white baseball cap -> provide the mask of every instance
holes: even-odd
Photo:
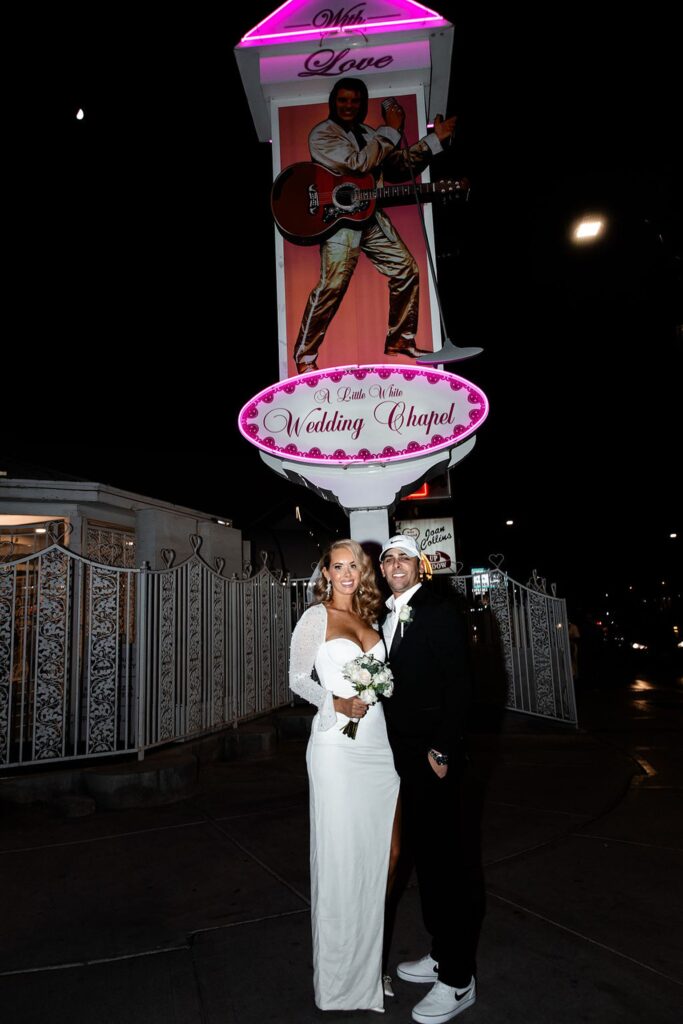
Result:
[[[420,554],[414,539],[404,535],[400,534],[392,537],[388,540],[382,548],[379,558],[380,563],[384,558],[386,553],[392,548],[397,548],[411,557],[420,558]]]

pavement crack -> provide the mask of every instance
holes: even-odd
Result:
[[[202,982],[200,969],[195,956],[195,945],[194,938],[196,933],[188,935],[190,956],[192,965],[192,971],[201,1024],[208,1024],[209,1019],[207,1013],[204,986]]]
[[[188,942],[182,944],[155,949],[100,958],[79,960],[57,964],[52,964],[0,972],[0,977],[9,977],[98,966],[146,957],[186,951],[190,948]]]
[[[204,818],[194,821],[153,827],[131,831],[109,834],[81,839],[41,844],[25,847],[2,849],[0,855],[17,854],[74,846],[85,845],[92,843],[102,842],[172,830],[199,826],[205,824]]]
[[[612,947],[533,910],[503,896],[487,888],[486,893],[493,898],[569,934],[616,956],[683,988],[683,982],[678,978],[669,975]]]
[[[308,907],[310,907],[310,900],[302,893],[269,865],[241,843],[224,828],[219,823],[217,820],[207,814],[206,820],[222,837],[226,839],[257,864],[264,870],[290,891]]]

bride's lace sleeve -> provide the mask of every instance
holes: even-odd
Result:
[[[314,605],[303,614],[296,625],[292,636],[290,656],[290,688],[297,694],[318,708],[320,729],[324,731],[336,724],[337,719],[333,704],[333,693],[322,686],[312,678],[313,666],[319,647],[324,643],[327,625],[327,614],[323,605]]]

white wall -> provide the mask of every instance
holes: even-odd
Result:
[[[220,557],[226,561],[221,574],[229,576],[242,571],[242,537],[240,531],[211,522],[178,515],[160,509],[139,509],[136,514],[136,561],[138,565],[148,561],[152,569],[162,569],[166,566],[161,553],[164,548],[175,551],[175,566],[187,559],[193,551],[189,535],[197,534],[203,539],[199,554],[212,568],[216,568],[215,559]]]

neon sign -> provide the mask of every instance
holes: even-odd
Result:
[[[415,0],[362,0],[356,3],[326,2],[322,0],[288,0],[260,22],[242,38],[240,46],[302,41],[360,32],[366,35],[382,31],[395,31],[399,29],[431,28],[444,27],[449,24],[441,15]]]
[[[488,414],[488,402],[484,393],[463,378],[440,370],[407,366],[370,365],[340,367],[290,378],[264,390],[244,406],[239,415],[238,426],[244,437],[262,450],[289,460],[338,465],[394,462],[453,447],[476,431]]]
[[[422,40],[408,43],[392,43],[391,46],[354,48],[346,45],[340,49],[325,47],[308,54],[299,54],[259,56],[261,83],[288,82],[296,78],[331,77],[361,73],[368,75],[391,66],[392,71],[430,67],[429,42]]]

